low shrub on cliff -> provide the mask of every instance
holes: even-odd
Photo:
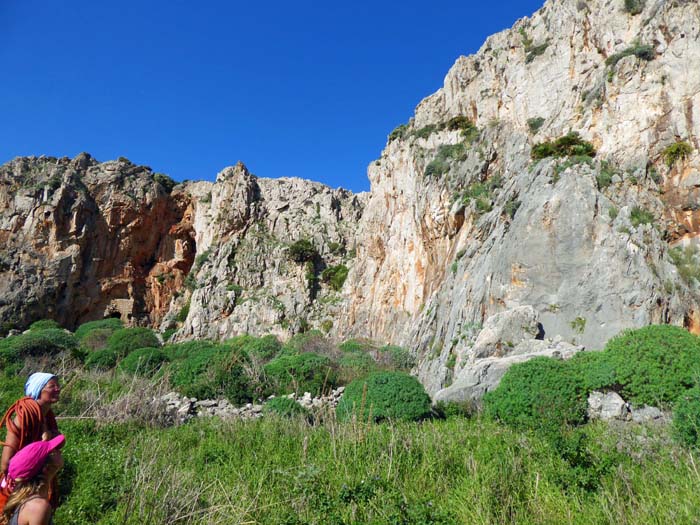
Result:
[[[318,252],[314,245],[308,239],[302,239],[294,242],[288,249],[288,255],[291,260],[298,263],[313,261],[318,257]]]
[[[160,341],[151,329],[139,327],[125,328],[115,331],[108,340],[107,348],[111,350],[117,354],[119,358],[123,358],[133,351],[140,348],[155,348],[160,347]]]
[[[75,336],[80,342],[91,332],[95,330],[109,330],[112,332],[123,328],[123,324],[121,320],[117,318],[109,318],[100,320],[90,321],[82,324],[75,330]]]
[[[424,388],[416,378],[402,372],[376,372],[362,379],[358,379],[347,385],[343,396],[337,408],[336,414],[340,420],[346,420],[354,415],[361,420],[380,421],[386,419],[419,420],[427,417],[430,413],[431,401]]]
[[[531,158],[537,160],[552,157],[581,156],[594,157],[596,153],[594,146],[589,142],[583,140],[577,132],[571,132],[566,135],[554,141],[547,141],[534,145],[531,152]]]
[[[327,357],[312,353],[301,353],[303,354],[281,356],[269,362],[264,368],[266,374],[273,392],[280,394],[296,393],[301,394],[309,392],[313,395],[319,395],[335,387],[337,383],[337,372],[331,360]]]
[[[611,66],[613,69],[621,59],[629,56],[633,56],[648,61],[654,60],[656,56],[656,53],[653,46],[644,44],[636,43],[621,51],[610,56],[606,59],[606,65]]]
[[[693,150],[691,145],[684,141],[672,144],[665,148],[662,154],[665,162],[668,167],[673,166],[677,161],[685,159],[691,154]]]
[[[540,429],[555,429],[564,425],[582,424],[585,420],[587,405],[587,395],[583,381],[566,362],[546,357],[539,357],[514,365],[508,370],[497,388],[484,396],[484,408],[487,415],[514,427]]]
[[[661,325],[652,325],[640,329],[626,331],[609,341],[605,348],[606,357],[614,371],[615,383],[619,385],[622,397],[637,404],[646,404],[656,406],[666,406],[675,402],[681,394],[694,385],[700,375],[700,338],[677,326]]]
[[[341,290],[349,272],[348,267],[340,263],[340,265],[329,267],[323,270],[321,277],[322,282],[330,285],[333,290],[337,291]]]

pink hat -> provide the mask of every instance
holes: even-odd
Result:
[[[11,480],[27,480],[32,478],[38,474],[44,466],[49,455],[56,449],[64,445],[65,441],[65,437],[61,434],[48,441],[40,441],[34,442],[26,446],[16,453],[11,459],[9,463],[8,476]]]

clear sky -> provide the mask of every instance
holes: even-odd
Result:
[[[502,0],[496,3],[456,1],[282,1],[87,0],[0,0],[0,164],[21,155],[73,156],[86,150],[101,162],[123,156],[180,180],[213,180],[219,170],[240,160],[260,177],[297,176],[357,191],[369,190],[365,167],[378,157],[392,128],[409,120],[418,102],[441,87],[445,76],[457,57],[476,52],[487,36],[511,26],[519,17],[529,16],[543,4],[543,0]]]

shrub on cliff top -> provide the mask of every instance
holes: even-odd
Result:
[[[340,263],[340,265],[329,267],[323,270],[321,274],[321,280],[325,283],[329,284],[333,290],[337,291],[341,290],[349,272],[348,267]]]
[[[487,415],[515,427],[539,429],[551,429],[570,424],[581,424],[586,420],[587,398],[583,381],[566,362],[546,357],[537,357],[509,368],[497,388],[484,396],[484,408]]]
[[[677,161],[685,159],[692,153],[693,149],[691,145],[684,141],[672,144],[665,148],[662,155],[667,166],[670,167],[674,165]]]
[[[430,398],[421,384],[415,377],[401,372],[376,372],[363,379],[358,379],[352,382],[347,386],[336,411],[338,419],[345,420],[355,415],[361,420],[380,421],[386,419],[419,420],[429,415],[431,405]]]
[[[152,330],[140,327],[125,328],[115,331],[108,340],[107,348],[115,352],[121,359],[134,350],[141,348],[156,348],[161,346],[159,340]]]
[[[312,243],[306,239],[301,239],[294,242],[288,249],[288,254],[291,260],[295,262],[300,263],[312,261],[318,257],[318,252]]]

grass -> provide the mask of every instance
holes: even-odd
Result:
[[[213,419],[170,429],[139,429],[125,424],[96,428],[89,422],[60,422],[69,439],[64,454],[68,476],[75,484],[57,513],[56,522],[68,525],[121,523],[314,524],[403,524],[537,524],[692,523],[700,510],[696,454],[663,444],[664,437],[644,428],[642,435],[617,435],[602,424],[586,428],[585,452],[592,465],[608,464],[593,487],[583,488],[572,481],[571,457],[538,434],[513,431],[483,419],[454,418],[416,423],[369,425],[361,422],[309,424],[305,418],[287,419],[269,418],[248,422],[229,422]],[[617,453],[617,445],[632,447],[637,459]],[[650,450],[640,450],[640,443],[646,443]]]

